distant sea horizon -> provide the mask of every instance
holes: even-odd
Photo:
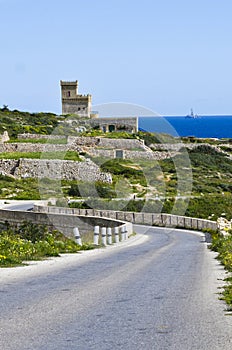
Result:
[[[138,122],[139,126],[139,130],[143,130],[148,132],[152,132],[165,133],[170,134],[176,137],[180,136],[183,137],[187,136],[191,136],[199,138],[232,138],[232,115],[200,115],[194,118],[190,118],[185,116],[180,116],[171,115],[167,116],[156,116],[158,117],[150,116],[140,116]]]

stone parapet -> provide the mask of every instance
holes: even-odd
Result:
[[[78,226],[80,233],[84,236],[85,234],[92,233],[93,236],[94,226],[98,225],[101,227],[112,227],[110,228],[120,227],[127,224],[127,229],[131,235],[132,231],[132,225],[129,223],[124,221],[116,220],[109,218],[90,216],[75,215],[63,213],[57,213],[59,214],[36,212],[16,211],[0,210],[0,222],[7,222],[18,225],[25,221],[29,221],[35,224],[40,224],[48,226],[52,229],[56,229],[60,231],[68,237],[73,238],[73,229]]]
[[[100,217],[106,217],[119,220],[130,222],[134,224],[139,224],[150,225],[174,228],[183,228],[196,230],[200,231],[204,229],[208,229],[217,230],[218,227],[217,222],[198,218],[194,218],[162,213],[131,212],[105,210],[89,209],[84,210],[80,209],[62,208],[63,212],[67,214],[71,213],[75,215],[92,215]],[[35,206],[34,209],[36,212],[49,213],[59,213],[60,208],[51,206],[47,207],[39,206]]]

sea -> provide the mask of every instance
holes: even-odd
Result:
[[[213,116],[198,116],[194,118],[193,117],[179,116],[170,116],[160,117],[162,116],[154,117],[155,116],[149,117],[139,117],[139,130],[150,132],[166,133],[177,137],[191,136],[199,138],[216,138],[220,139],[225,138],[232,138],[232,115],[215,115]]]

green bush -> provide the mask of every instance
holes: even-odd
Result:
[[[74,197],[90,197],[111,198],[115,198],[116,194],[112,185],[104,183],[98,181],[94,183],[84,182],[80,182],[75,184],[71,184],[71,186],[69,190],[68,191],[68,195]]]
[[[225,236],[225,237],[221,235],[216,233],[212,235],[212,242],[211,246],[210,246],[212,250],[217,252],[218,254],[218,258],[223,265],[224,265],[226,270],[230,272],[232,272],[232,230],[230,231],[229,231],[227,236]],[[230,276],[224,281],[226,281],[226,285],[224,286],[224,290],[222,293],[222,299],[226,301],[226,302],[229,306],[230,310],[232,310],[232,277]]]
[[[11,225],[7,223],[1,226],[0,237],[0,267],[20,265],[29,260],[36,260],[51,256],[58,256],[62,253],[75,253],[82,249],[91,249],[94,247],[90,244],[86,244],[82,246],[77,245],[74,240],[67,238],[63,234],[56,230],[49,230],[47,226],[43,225],[38,225],[24,221],[19,227]]]
[[[11,111],[8,107],[0,109],[0,132],[7,130],[10,137],[17,138],[18,133],[24,133],[24,132],[44,134],[51,134],[54,128],[58,127],[59,118],[55,114],[51,113],[31,113],[15,110]]]
[[[146,178],[142,169],[136,164],[129,160],[117,159],[111,159],[101,164],[101,170],[105,172],[109,172],[114,175],[122,176],[127,179],[132,183],[138,183],[143,186],[147,186],[147,183]]]

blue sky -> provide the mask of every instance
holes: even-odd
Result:
[[[7,104],[9,108],[35,112],[46,111],[61,113],[60,91],[59,80],[79,80],[80,92],[93,94],[93,104],[121,102],[141,105],[162,115],[186,115],[192,107],[197,114],[232,114],[232,23],[231,19],[232,7],[232,0],[151,0],[136,1],[128,0],[91,0],[87,1],[71,0],[67,1],[53,0],[0,0],[0,11],[1,15],[0,28],[1,47],[0,56],[0,106]]]

